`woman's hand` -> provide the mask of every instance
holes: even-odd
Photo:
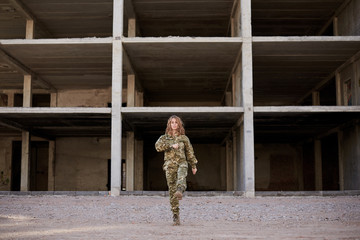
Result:
[[[172,147],[172,148],[177,149],[178,149],[179,145],[176,143],[177,144],[173,144]]]
[[[192,172],[194,176],[195,175],[197,171],[197,168],[192,168]]]

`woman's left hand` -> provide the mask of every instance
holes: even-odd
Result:
[[[195,175],[197,171],[197,168],[192,168],[192,172],[194,176]]]

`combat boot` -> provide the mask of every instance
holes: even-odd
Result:
[[[180,219],[179,214],[173,214],[173,226],[177,226],[180,225]]]

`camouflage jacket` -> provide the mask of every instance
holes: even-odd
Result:
[[[182,162],[186,161],[190,164],[192,168],[196,168],[197,160],[194,154],[193,148],[188,137],[184,135],[177,136],[173,136],[167,134],[160,136],[160,137],[155,144],[155,147],[158,152],[164,152],[164,168],[170,165],[177,165]],[[171,146],[177,143],[179,146],[178,150],[171,147]]]

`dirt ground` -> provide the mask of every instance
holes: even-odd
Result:
[[[5,195],[0,197],[0,239],[167,239],[332,239],[360,239],[360,196],[314,197],[257,197],[252,199],[241,197],[220,196],[212,197],[185,197],[181,202],[181,226],[172,226],[172,218],[167,197],[153,196],[122,196],[118,197],[102,196],[29,196]]]

